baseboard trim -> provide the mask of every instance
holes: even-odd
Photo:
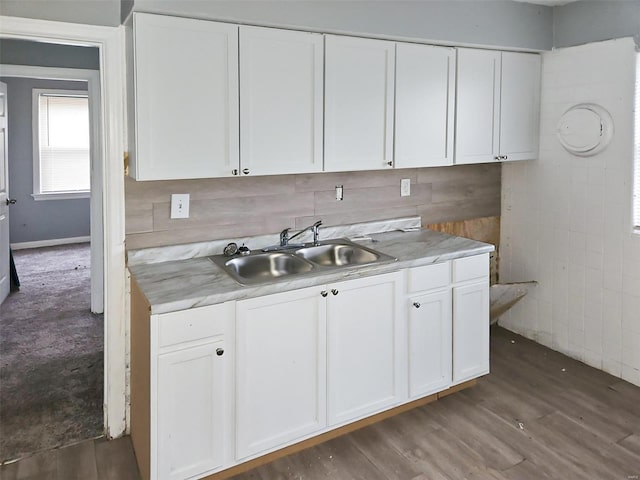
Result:
[[[83,236],[81,237],[74,237],[55,239],[37,241],[13,243],[10,245],[12,250],[17,250],[34,248],[63,245],[78,243],[85,243],[90,242],[91,236]]]

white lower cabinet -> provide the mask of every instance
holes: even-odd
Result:
[[[482,256],[470,257],[454,261],[454,272],[458,271],[467,282],[459,284],[453,288],[453,383],[457,384],[489,373],[489,335],[490,331],[489,306],[489,269],[488,254]],[[474,275],[476,279],[468,279],[463,275],[467,272]],[[484,265],[483,270],[479,271],[478,267]],[[482,262],[483,257],[487,260]]]
[[[409,398],[414,399],[440,391],[449,387],[452,377],[452,303],[451,290],[447,289],[418,296],[414,296],[409,299],[408,329],[409,347]]]
[[[158,359],[158,382],[157,386],[158,402],[158,452],[163,452],[158,458],[159,478],[180,479],[204,472],[223,465],[223,429],[219,428],[223,421],[223,399],[221,399],[219,386],[223,380],[223,359],[218,357],[218,352],[223,351],[225,342],[221,340],[160,355]]]
[[[292,441],[321,429],[326,426],[326,347],[326,300],[321,294],[323,287],[312,287],[306,289],[265,296],[237,302],[237,350],[236,401],[236,458],[241,459]]]
[[[406,389],[406,350],[403,346],[404,330],[399,304],[401,272],[344,282],[330,286],[327,311],[328,373],[328,425],[337,425],[383,410],[400,402]]]
[[[199,476],[218,469],[231,460],[229,442],[232,437],[232,397],[233,331],[233,302],[167,314],[152,317],[152,335],[151,352],[158,352],[151,364],[151,459],[151,478],[177,480]]]
[[[181,480],[201,478],[322,433],[488,373],[489,367],[489,257],[485,254],[400,271],[171,313],[149,315],[148,305],[132,294],[132,346],[131,378],[132,438],[144,480]]]

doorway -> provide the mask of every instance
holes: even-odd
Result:
[[[38,56],[39,46],[36,42],[10,41],[2,40],[1,80],[7,85],[8,137],[8,182],[11,199],[10,235],[15,265],[21,288],[13,292],[0,307],[0,377],[3,387],[0,391],[0,461],[12,460],[36,452],[103,435],[103,369],[104,347],[102,255],[101,169],[91,166],[100,164],[100,129],[93,124],[100,121],[98,71],[3,64],[11,55],[9,46],[19,44],[23,62]]]
[[[0,37],[60,44],[95,47],[99,49],[100,103],[101,107],[100,124],[101,152],[103,179],[101,200],[104,229],[103,236],[104,252],[102,265],[104,274],[104,363],[105,367],[104,384],[104,429],[108,438],[118,437],[125,432],[127,412],[126,403],[126,336],[128,313],[125,300],[124,197],[124,167],[121,158],[125,149],[124,132],[122,128],[124,116],[124,60],[123,56],[124,44],[121,27],[103,27],[11,17],[0,17],[2,28]]]

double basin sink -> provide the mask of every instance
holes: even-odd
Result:
[[[386,262],[394,262],[396,258],[357,244],[345,239],[335,239],[320,242],[316,245],[312,244],[296,247],[286,246],[281,249],[267,252],[261,251],[252,252],[248,255],[230,257],[219,255],[209,257],[214,263],[220,267],[235,280],[242,285],[251,285],[268,283],[285,279],[293,275],[316,274],[348,268]]]

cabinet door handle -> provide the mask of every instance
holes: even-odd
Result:
[[[320,293],[322,297],[327,297],[328,293],[327,291],[321,291]]]
[[[246,168],[242,170],[242,173],[246,175],[248,175],[250,172],[251,171],[247,168]]]
[[[217,348],[216,351],[217,356],[222,356],[224,353],[224,349],[222,348]]]
[[[501,160],[501,156],[494,156],[494,160],[499,161]]]
[[[336,289],[332,289],[331,292],[334,296],[338,294],[340,292]]]
[[[391,167],[392,165],[393,167],[393,163],[392,161],[388,161],[387,164],[387,165]]]
[[[507,155],[503,155],[502,158],[502,160],[507,160],[508,158],[508,156]]]
[[[413,305],[416,309],[419,308],[420,308],[421,304],[418,302],[414,302]]]
[[[17,201],[16,199],[11,199],[7,198],[6,200],[6,204],[7,206],[10,205],[15,205]]]
[[[239,173],[238,169],[233,169],[232,171],[232,175],[237,176]]]

